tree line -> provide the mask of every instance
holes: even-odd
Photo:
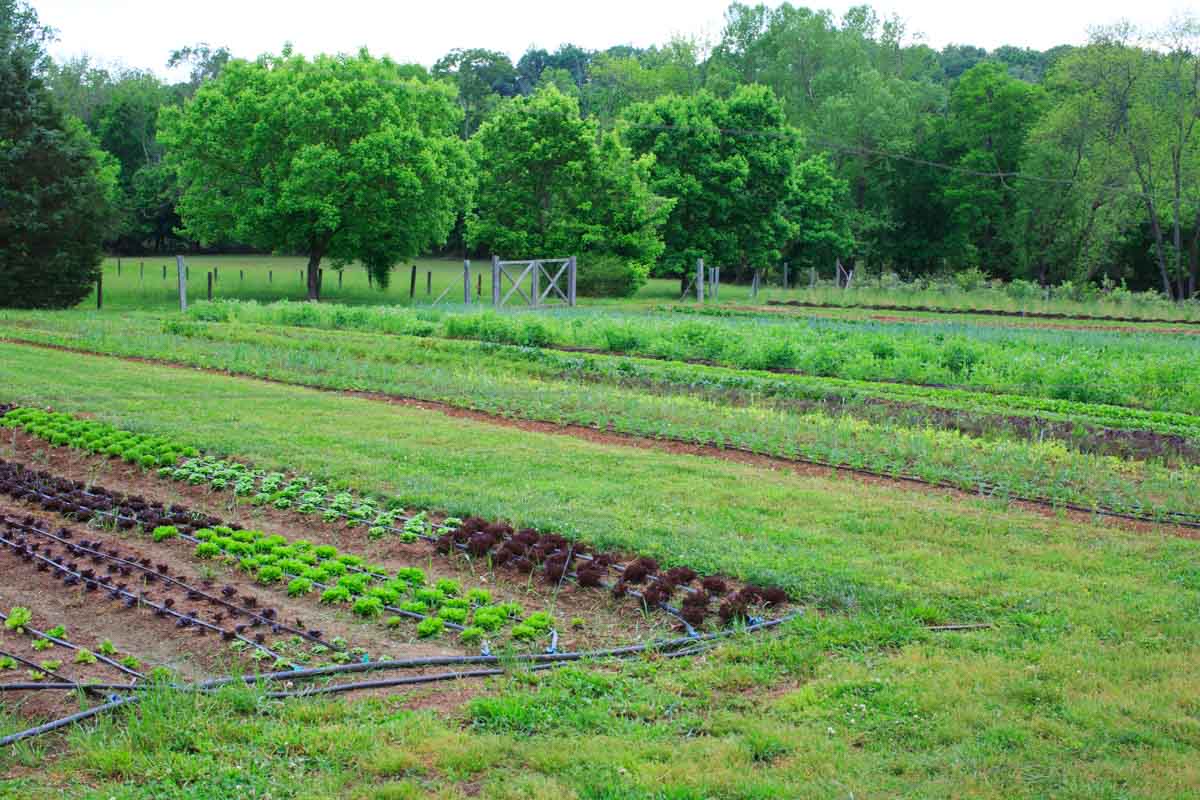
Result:
[[[384,283],[393,264],[420,253],[440,250],[515,256],[576,254],[627,274],[623,286],[634,286],[647,275],[682,276],[700,256],[742,277],[785,261],[830,273],[834,262],[910,277],[978,270],[994,278],[1054,282],[1121,282],[1183,298],[1197,294],[1200,264],[1200,24],[1186,16],[1150,32],[1122,24],[1094,30],[1087,45],[1038,51],[1023,48],[929,47],[910,37],[903,20],[860,6],[842,16],[785,3],[777,8],[733,3],[715,43],[681,37],[650,47],[528,49],[518,60],[487,48],[453,50],[429,68],[358,54],[305,58],[288,50],[247,62],[206,44],[179,49],[170,64],[191,67],[188,80],[169,84],[147,70],[102,68],[84,57],[56,64],[40,53],[29,72],[66,128],[90,149],[109,209],[101,222],[105,244],[119,251],[244,247],[308,255],[312,292],[321,261],[363,263]],[[0,0],[0,29],[32,11],[14,0]]]

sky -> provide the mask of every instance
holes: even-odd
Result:
[[[728,0],[519,0],[436,0],[417,3],[410,0],[205,0],[184,3],[177,0],[31,0],[43,22],[59,30],[59,41],[50,51],[58,59],[86,54],[106,64],[121,64],[168,74],[165,65],[172,49],[199,42],[228,46],[239,58],[277,51],[288,41],[301,53],[352,52],[365,45],[375,54],[428,65],[455,47],[484,47],[508,52],[514,61],[531,45],[552,50],[565,41],[593,50],[625,43],[640,47],[663,42],[677,34],[717,39]],[[1062,43],[1079,44],[1086,41],[1088,26],[1128,19],[1140,25],[1159,26],[1186,7],[1177,0],[1008,0],[984,3],[977,0],[881,0],[872,4],[882,16],[897,13],[923,42],[938,49],[949,43],[972,44],[992,49],[1005,43],[1043,49]],[[857,2],[805,2],[793,3],[831,9],[838,16]]]

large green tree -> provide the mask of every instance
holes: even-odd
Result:
[[[653,156],[652,187],[654,193],[677,200],[663,233],[667,249],[661,261],[659,274],[685,277],[699,257],[711,264],[734,268],[742,274],[775,263],[797,230],[787,211],[797,189],[796,172],[801,159],[801,136],[786,123],[779,103],[767,87],[742,86],[725,100],[703,91],[689,97],[671,96],[631,108],[621,132],[636,154]]]
[[[115,163],[102,158],[80,122],[63,118],[43,80],[47,64],[44,48],[53,33],[40,23],[35,11],[23,2],[0,0],[0,305],[22,307],[70,307],[86,297],[99,271],[102,244],[111,224],[110,206],[116,179]]]
[[[393,265],[443,243],[471,194],[469,160],[458,134],[463,116],[447,87],[403,78],[397,64],[362,52],[351,56],[319,56],[312,60],[285,51],[281,56],[229,62],[217,79],[205,83],[184,108],[163,110],[161,136],[184,187],[178,208],[187,232],[203,242],[233,240],[276,251],[308,255],[308,298],[319,299],[319,266],[327,256],[338,266],[361,261],[383,286]]]
[[[652,158],[635,158],[614,134],[599,134],[594,122],[582,119],[576,101],[549,84],[530,96],[507,103],[484,123],[470,143],[480,172],[475,208],[468,221],[468,238],[474,248],[511,257],[558,257],[576,254],[603,254],[617,256],[649,266],[658,258],[664,247],[658,232],[672,204],[652,193],[647,182]]]

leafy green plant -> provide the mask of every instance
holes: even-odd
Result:
[[[86,649],[80,649],[73,660],[74,663],[84,665],[93,664],[97,663],[97,658],[92,652]]]
[[[5,621],[5,627],[18,633],[25,633],[24,628],[32,621],[32,613],[29,608],[18,606],[12,608],[9,612]]]
[[[156,542],[161,542],[179,535],[176,526],[167,526],[159,526],[154,529],[152,533],[152,539]]]
[[[417,632],[419,637],[424,638],[431,638],[440,635],[445,629],[444,621],[436,617],[428,617],[417,624]]]

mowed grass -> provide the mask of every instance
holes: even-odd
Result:
[[[1000,504],[760,469],[716,460],[594,444],[562,436],[537,434],[312,390],[0,343],[0,399],[87,413],[138,430],[164,433],[268,466],[289,466],[430,507],[495,515],[746,577],[781,581],[813,604],[805,618],[778,637],[732,642],[697,663],[643,662],[618,669],[589,667],[492,683],[481,696],[443,713],[405,711],[400,701],[261,703],[245,692],[209,699],[162,698],[141,711],[0,758],[18,777],[4,791],[15,797],[430,797],[728,798],[917,796],[928,797],[1190,797],[1200,785],[1200,542],[1033,515]],[[991,620],[995,629],[967,634],[929,635],[922,623]],[[55,756],[45,768],[33,769],[45,752]]]
[[[393,270],[386,290],[369,280],[364,268],[356,264],[343,269],[341,281],[331,262],[323,263],[322,300],[353,305],[429,305],[440,300],[440,305],[463,305],[463,260],[448,258],[422,258],[403,263]],[[213,299],[235,299],[268,302],[278,300],[303,300],[307,299],[306,258],[292,256],[226,255],[218,256],[185,256],[188,276],[186,281],[189,304],[207,298],[207,274],[214,274]],[[179,309],[178,272],[174,255],[106,258],[102,266],[103,309],[116,311]],[[474,261],[471,266],[471,290],[474,303],[480,274],[484,299],[491,301],[491,267],[489,261]],[[85,309],[96,309],[95,288],[79,307]],[[413,264],[417,274],[415,291],[411,296]]]

